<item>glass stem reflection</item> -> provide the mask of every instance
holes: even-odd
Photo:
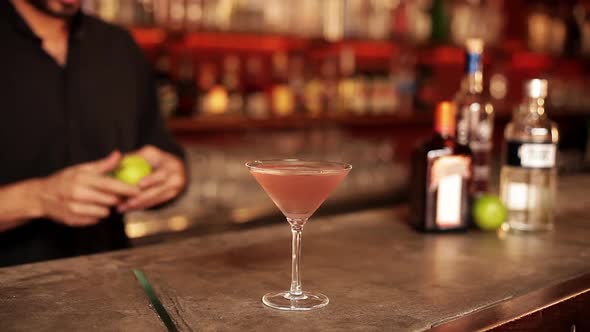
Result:
[[[292,280],[290,290],[290,295],[294,298],[301,297],[303,293],[301,285],[300,257],[301,255],[301,241],[302,231],[303,227],[298,225],[292,225],[292,276]]]

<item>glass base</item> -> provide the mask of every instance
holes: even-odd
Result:
[[[262,301],[264,304],[272,308],[290,311],[306,311],[321,308],[325,306],[329,303],[328,297],[320,293],[304,292],[300,295],[296,296],[291,295],[289,291],[283,291],[285,292],[273,293],[269,293],[263,296]]]

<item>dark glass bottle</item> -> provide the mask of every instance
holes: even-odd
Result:
[[[472,154],[469,147],[458,143],[455,139],[455,110],[454,105],[448,102],[443,102],[438,105],[435,114],[434,128],[435,132],[432,138],[414,151],[412,170],[411,193],[411,213],[410,220],[414,227],[420,230],[430,232],[436,232],[466,230],[469,225],[469,200],[472,183]]]
[[[184,54],[179,61],[177,72],[177,82],[179,102],[177,114],[176,115],[180,117],[190,117],[193,112],[197,89],[195,80],[193,59],[190,54]]]
[[[199,74],[197,94],[197,101],[194,114],[203,115],[222,115],[227,113],[228,105],[228,96],[226,88],[221,83],[216,66],[212,63],[206,62],[201,65]]]
[[[246,74],[244,78],[245,108],[246,115],[253,118],[264,118],[268,117],[270,112],[269,101],[264,91],[267,83],[266,76],[263,67],[263,63],[261,57],[253,56],[247,59],[245,69]]]
[[[155,75],[157,91],[159,103],[159,109],[163,117],[167,118],[171,116],[176,112],[178,105],[178,91],[171,77],[171,72],[170,55],[165,51],[161,51],[157,57],[155,67]]]
[[[242,114],[244,106],[241,81],[240,76],[240,59],[235,55],[229,55],[225,57],[223,67],[224,72],[223,75],[223,84],[227,92],[228,98],[227,109],[227,113],[235,115],[238,114]]]
[[[431,10],[432,24],[432,31],[431,38],[434,43],[443,43],[447,42],[448,38],[449,31],[450,19],[448,11],[448,1],[442,0],[434,0],[432,4]]]

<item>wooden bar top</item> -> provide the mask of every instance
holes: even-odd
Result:
[[[166,331],[131,271],[134,267],[142,269],[181,331],[265,331],[420,331],[432,328],[439,329],[461,322],[549,287],[579,280],[573,289],[589,288],[590,258],[590,222],[586,208],[590,203],[590,175],[560,178],[558,218],[554,232],[533,234],[501,234],[472,231],[461,234],[427,235],[416,233],[403,222],[407,210],[403,206],[311,220],[304,231],[302,264],[303,288],[322,292],[330,298],[330,304],[322,309],[309,312],[284,312],[264,307],[260,297],[268,292],[288,289],[290,282],[290,232],[286,223],[243,231],[208,236],[110,253],[0,269],[0,331]],[[474,320],[488,325],[457,325],[483,329],[491,327],[488,319]],[[494,318],[502,321],[518,314],[516,309]]]

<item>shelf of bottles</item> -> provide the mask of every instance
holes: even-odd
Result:
[[[377,125],[389,122],[422,122],[432,118],[430,112],[438,101],[452,99],[460,87],[464,60],[463,46],[467,38],[476,35],[484,40],[486,51],[484,57],[484,87],[491,100],[508,113],[520,98],[522,82],[529,77],[545,77],[549,82],[549,102],[554,109],[590,110],[590,97],[585,92],[588,66],[585,58],[590,52],[590,11],[587,2],[548,5],[543,2],[530,4],[524,1],[484,0],[480,1],[314,0],[266,1],[262,0],[83,0],[84,11],[112,22],[127,27],[154,63],[162,112],[174,130],[210,130],[227,126],[265,128],[306,126],[317,122],[324,123]],[[507,32],[512,24],[513,7],[524,8],[517,18],[523,27],[523,34]]]

